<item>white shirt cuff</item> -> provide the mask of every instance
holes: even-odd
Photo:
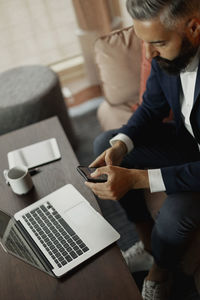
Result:
[[[162,176],[161,170],[159,169],[150,169],[149,171],[148,169],[148,174],[150,186],[150,189],[151,193],[157,192],[166,191],[166,189]]]
[[[111,146],[113,146],[114,145],[116,141],[120,141],[124,142],[127,148],[127,152],[129,153],[134,147],[134,145],[131,139],[126,135],[122,133],[120,133],[118,134],[109,141]]]

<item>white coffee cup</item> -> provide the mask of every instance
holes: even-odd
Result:
[[[4,170],[4,172],[3,173],[7,183],[10,184],[11,188],[13,192],[19,195],[22,195],[27,193],[32,189],[33,185],[32,179],[28,171],[28,169],[26,166],[20,165],[22,166],[15,166],[8,170]]]

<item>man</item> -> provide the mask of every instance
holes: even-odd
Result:
[[[127,8],[132,17],[136,35],[144,42],[147,58],[152,60],[152,69],[143,98],[143,102],[127,123],[119,129],[104,133],[95,140],[95,151],[98,156],[91,166],[100,168],[93,174],[94,178],[101,174],[108,174],[108,179],[106,183],[86,183],[100,199],[107,199],[118,200],[125,209],[129,218],[135,223],[142,241],[146,250],[152,253],[155,261],[144,282],[142,293],[143,299],[170,299],[169,289],[171,280],[171,271],[180,265],[182,257],[190,240],[192,232],[200,225],[200,90],[200,70],[199,66],[200,52],[200,0],[127,0]],[[167,195],[154,223],[147,209],[143,194],[144,189],[150,189],[151,193],[165,191]],[[174,121],[167,123],[162,122],[168,115],[171,108],[173,112]],[[133,253],[138,249],[132,249]]]

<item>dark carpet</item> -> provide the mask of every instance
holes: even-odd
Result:
[[[80,115],[72,118],[73,126],[75,130],[77,141],[77,146],[75,152],[80,164],[86,166],[90,164],[94,159],[93,148],[93,142],[96,136],[100,134],[101,130],[100,126],[96,117],[96,109],[94,109],[82,115]],[[97,199],[103,215],[107,220],[120,234],[120,240],[118,241],[118,245],[121,250],[126,250],[135,243],[138,239],[138,237],[133,224],[129,222],[123,210],[120,205],[116,202],[107,200],[103,200]],[[173,294],[170,300],[200,300],[200,297],[197,292],[195,287],[193,278],[191,276],[187,276],[177,271],[173,287]],[[132,274],[140,290],[141,290],[142,285],[144,278],[147,274],[147,272],[137,272]]]

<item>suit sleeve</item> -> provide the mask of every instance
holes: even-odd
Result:
[[[169,115],[170,108],[160,85],[159,79],[159,75],[157,63],[153,61],[152,66],[151,73],[147,83],[146,91],[143,96],[143,102],[129,120],[126,125],[123,125],[118,131],[118,133],[123,133],[129,136],[132,140],[135,146],[139,143],[142,138],[143,133],[153,130],[162,122],[163,118]]]
[[[143,96],[143,101],[141,105],[137,110],[131,117],[126,125],[122,126],[118,131],[118,133],[123,133],[127,135],[133,142],[134,146],[136,146],[142,142],[143,138],[143,133],[149,133],[150,136],[152,132],[162,122],[163,118],[167,117],[170,111],[170,107],[161,86],[160,75],[160,69],[155,61],[153,59],[152,63],[152,67],[150,76],[147,82],[147,86],[146,91]],[[189,163],[161,168],[161,172],[165,187],[168,194],[179,192],[190,191],[200,191],[200,161],[192,161],[192,158]]]
[[[196,161],[181,165],[162,168],[161,171],[164,183],[165,183],[166,191],[169,194],[178,192],[191,191],[200,191],[200,161]]]

